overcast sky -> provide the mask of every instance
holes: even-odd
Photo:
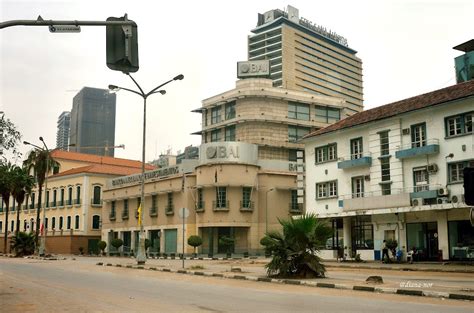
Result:
[[[48,1],[0,0],[0,20],[30,19],[35,21],[39,14],[45,19],[62,20],[103,20],[111,16],[120,17],[125,13],[138,24],[140,70],[134,76],[146,92],[181,72],[186,79],[168,85],[166,96],[156,95],[148,100],[147,160],[151,160],[170,148],[175,153],[190,144],[198,145],[201,137],[189,134],[201,129],[201,115],[189,111],[200,106],[202,100],[233,88],[236,80],[236,61],[247,60],[247,37],[257,22],[257,14],[276,8],[283,9],[289,4],[299,9],[300,16],[332,30],[345,37],[363,63],[365,109],[371,108],[455,84],[454,58],[462,53],[451,48],[473,38],[473,26],[474,0],[401,0],[395,1],[343,0],[321,1],[314,0],[230,1],[124,1],[94,0]],[[47,27],[31,27],[17,26],[0,30],[1,57],[0,62],[0,109],[17,125],[25,140],[38,143],[38,136],[43,136],[50,148],[55,146],[57,118],[63,111],[71,111],[73,97],[84,86],[106,88],[110,83],[134,89],[133,82],[122,73],[107,69],[105,59],[105,27],[83,27],[80,34],[52,34]],[[125,144],[126,150],[116,149],[116,157],[141,160],[142,122],[142,101],[140,97],[121,91],[117,95],[115,143]]]

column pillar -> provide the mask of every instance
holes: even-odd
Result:
[[[439,250],[442,250],[443,254],[443,260],[448,260],[449,258],[449,247],[448,226],[448,212],[449,211],[446,210],[439,212],[437,214],[437,224],[438,240],[438,244]]]
[[[343,220],[343,233],[344,239],[343,237],[344,245],[344,254],[347,254],[346,258],[351,258],[352,256],[352,246],[351,227],[351,217],[344,217]]]

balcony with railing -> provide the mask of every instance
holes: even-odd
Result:
[[[411,158],[436,154],[440,153],[439,152],[439,139],[430,139],[428,140],[424,140],[415,142],[405,145],[398,147],[395,153],[396,158],[400,159]]]
[[[240,211],[245,212],[253,212],[254,208],[254,201],[250,201],[249,200],[245,201],[240,201]]]
[[[216,211],[228,211],[229,209],[229,201],[225,201],[221,200],[222,201],[213,201],[213,210]]]
[[[151,208],[150,206],[149,212],[149,216],[152,217],[156,217],[158,214],[158,208],[156,206],[152,206]]]
[[[75,199],[74,201],[74,205],[76,205],[76,206],[81,204],[81,199]]]
[[[165,208],[165,214],[168,215],[174,215],[174,205],[167,205]]]
[[[364,192],[356,194],[350,194],[339,196],[339,207],[342,207],[344,211],[348,211],[369,210],[389,208],[406,207],[413,205],[413,199],[434,199],[438,197],[439,189],[443,187],[438,184],[431,185],[422,185],[411,187],[390,189],[389,194],[382,194],[382,191]]]
[[[103,203],[102,199],[98,198],[92,198],[91,201],[91,206],[94,207],[102,207]]]
[[[128,220],[129,216],[129,211],[128,209],[124,209],[122,212],[122,216],[121,214],[122,220]]]
[[[58,202],[58,207],[60,208],[64,208],[64,200],[62,200]]]
[[[68,199],[66,202],[67,207],[68,206],[72,206],[72,201],[73,203],[72,199]]]
[[[339,169],[347,169],[359,167],[370,167],[372,163],[372,158],[370,154],[371,153],[357,153],[359,154],[354,154],[347,156],[338,158],[338,162],[337,164]]]
[[[300,203],[293,202],[289,203],[289,212],[293,214],[302,214],[303,212],[303,204],[301,203]]]
[[[116,214],[115,209],[113,212],[112,210],[109,214],[109,220],[111,221],[115,221],[116,219]]]
[[[196,205],[196,212],[204,212],[205,210],[205,202],[203,201],[197,201],[195,205]]]

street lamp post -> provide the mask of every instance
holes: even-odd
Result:
[[[268,193],[274,190],[275,190],[275,188],[271,188],[266,191],[266,195],[265,210],[265,233],[268,233]]]
[[[146,101],[149,96],[156,93],[161,93],[159,94],[164,95],[167,91],[158,89],[162,87],[173,81],[177,80],[181,80],[185,77],[181,74],[177,76],[172,79],[165,82],[151,90],[151,91],[146,94],[134,78],[128,73],[126,73],[132,80],[138,88],[140,92],[130,89],[121,87],[114,85],[108,85],[109,89],[113,91],[125,90],[137,94],[143,98],[143,124],[142,147],[142,157],[141,180],[141,189],[140,206],[139,223],[140,227],[139,238],[139,245],[136,258],[138,264],[144,264],[146,261],[145,245],[145,241],[143,221],[143,212],[145,205],[145,195],[144,191],[145,181],[145,152],[146,130]]]
[[[43,148],[36,145],[28,142],[26,141],[22,142],[26,145],[30,145],[42,151],[46,152],[46,172],[44,185],[44,189],[45,195],[44,193],[43,210],[43,216],[42,220],[43,230],[44,234],[41,234],[41,239],[39,248],[38,253],[41,256],[45,255],[46,233],[46,227],[45,223],[46,219],[46,208],[48,199],[47,198],[47,186],[49,171],[49,150],[43,138],[40,135],[39,139],[43,144]],[[38,225],[39,219],[35,222],[37,223],[37,227],[39,227]]]

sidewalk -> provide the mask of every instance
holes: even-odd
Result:
[[[474,273],[474,263],[469,264],[467,263],[443,262],[416,262],[411,264],[407,263],[390,263],[388,264],[375,261],[368,261],[359,263],[353,262],[345,262],[327,261],[323,261],[327,268],[335,267],[348,268],[375,269],[384,270],[411,271],[434,272],[441,272],[464,273]]]

